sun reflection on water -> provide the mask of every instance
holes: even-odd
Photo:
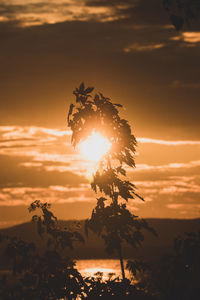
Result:
[[[108,280],[112,273],[114,277],[118,277],[118,275],[121,279],[121,273],[120,264],[119,260],[115,259],[88,259],[84,260],[79,260],[76,262],[77,268],[84,277],[97,277],[99,272],[103,273],[102,278],[104,280]],[[126,269],[125,274],[126,272],[126,277],[129,278],[130,276],[129,272]],[[126,260],[125,263],[126,265]]]

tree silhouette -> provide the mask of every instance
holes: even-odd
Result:
[[[93,175],[93,179],[91,183],[91,188],[97,193],[101,193],[101,196],[97,198],[97,202],[96,206],[93,210],[90,219],[86,220],[85,225],[85,230],[88,235],[88,228],[103,238],[107,253],[111,254],[116,250],[120,261],[122,277],[125,281],[124,263],[122,249],[122,244],[125,242],[134,247],[140,246],[144,238],[141,230],[145,229],[150,231],[154,234],[156,234],[154,230],[148,226],[146,221],[137,217],[128,210],[127,205],[129,200],[133,201],[138,197],[141,201],[145,201],[136,191],[135,185],[126,179],[127,172],[127,168],[134,168],[135,164],[134,157],[136,144],[136,139],[127,120],[120,118],[118,108],[122,108],[121,104],[112,103],[110,99],[99,93],[92,96],[93,88],[91,87],[86,88],[83,82],[74,92],[76,98],[76,103],[70,105],[68,116],[68,125],[72,131],[72,143],[74,147],[80,142],[87,138],[93,131],[98,132],[108,139],[112,146],[100,162],[98,170]]]
[[[0,280],[0,299],[11,300],[16,300],[39,299],[44,300],[55,299],[67,299],[65,300],[80,299],[125,299],[147,300],[155,300],[156,298],[147,290],[146,286],[139,284],[132,284],[130,280],[122,280],[118,277],[114,277],[115,274],[109,274],[109,279],[103,280],[102,272],[98,272],[95,277],[82,277],[76,268],[75,264],[68,254],[67,248],[72,248],[74,242],[79,241],[83,242],[82,236],[77,232],[61,227],[57,221],[57,219],[50,210],[50,205],[37,200],[28,207],[30,212],[37,210],[42,212],[32,217],[33,222],[36,222],[38,234],[47,242],[47,247],[42,250],[38,251],[34,243],[28,243],[18,238],[4,235],[0,235],[0,242],[7,240],[6,256],[11,260],[13,275],[6,276],[5,273]],[[129,269],[133,270],[133,265],[129,264]]]

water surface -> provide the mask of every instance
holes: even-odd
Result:
[[[94,275],[98,272],[102,272],[103,274],[103,279],[105,279],[109,278],[109,274],[111,273],[115,273],[115,275],[120,277],[121,279],[121,274],[120,261],[116,259],[87,259],[85,260],[78,260],[76,261],[76,265],[78,270],[82,275],[87,277],[90,276],[96,276]],[[126,269],[125,274],[126,272],[126,277],[130,277],[130,275],[128,271]],[[127,261],[125,259],[124,264],[125,266]]]

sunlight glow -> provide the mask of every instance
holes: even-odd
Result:
[[[108,152],[111,146],[111,144],[108,140],[98,133],[93,131],[91,135],[84,141],[80,143],[80,151],[83,156],[89,160],[94,161],[100,161],[104,155]]]
[[[109,274],[113,274],[116,276],[114,277],[120,276],[120,272],[121,271],[117,270],[119,272],[116,272],[116,270],[111,268],[106,268],[98,267],[96,268],[85,268],[82,273],[84,275],[82,276],[91,277],[98,277],[98,273],[100,275],[99,273],[102,273],[102,279],[105,280],[109,278]]]

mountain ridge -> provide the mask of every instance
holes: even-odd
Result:
[[[143,232],[144,236],[144,240],[142,246],[136,249],[131,248],[129,245],[124,245],[123,252],[125,258],[133,258],[131,257],[152,261],[172,251],[173,247],[173,240],[178,236],[182,236],[186,232],[192,232],[200,230],[200,218],[196,219],[174,219],[148,218],[150,219],[145,219],[151,227],[155,229],[158,234],[157,238],[149,232]],[[80,243],[76,243],[74,249],[68,251],[69,255],[75,259],[94,259],[117,258],[116,254],[108,257],[104,249],[104,245],[103,240],[91,232],[89,230],[89,235],[87,239],[84,230],[84,220],[76,221],[78,220],[59,220],[60,226],[69,228],[73,226],[72,230],[77,230],[82,234],[85,240],[84,244]],[[0,229],[0,234],[4,234],[10,236],[15,236],[28,242],[34,242],[40,251],[45,250],[45,239],[42,239],[38,234],[36,224],[32,222],[25,222],[27,223],[18,224],[12,227]]]

